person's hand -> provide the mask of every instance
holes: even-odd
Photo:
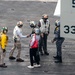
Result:
[[[5,49],[1,49],[3,50],[3,54],[4,53],[7,51]]]
[[[49,31],[48,34],[49,36]]]
[[[30,36],[30,34],[28,34],[27,37],[28,39]]]
[[[30,50],[31,48],[30,43],[29,45]]]
[[[49,33],[49,32],[44,33],[47,34],[48,37]]]
[[[43,33],[41,33],[41,36],[44,37]]]
[[[52,43],[54,43],[54,40],[51,40]]]

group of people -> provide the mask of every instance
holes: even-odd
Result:
[[[21,21],[17,22],[17,24],[14,29],[13,31],[13,35],[14,45],[9,54],[9,59],[12,60],[16,59],[16,62],[24,62],[24,61],[21,57],[21,38],[26,38],[31,37],[31,39],[29,44],[29,48],[30,62],[30,66],[29,64],[28,68],[40,67],[41,66],[40,63],[40,54],[42,55],[46,54],[44,55],[49,55],[49,53],[47,49],[47,38],[50,32],[50,23],[48,17],[48,15],[46,14],[44,14],[37,25],[33,22],[30,23],[30,24],[33,28],[33,29],[32,33],[31,33],[27,35],[23,35],[22,32],[23,22]],[[62,44],[64,40],[64,38],[62,37],[60,37],[60,23],[61,22],[57,21],[55,23],[56,26],[54,32],[55,36],[53,40],[52,39],[52,44],[55,40],[56,41],[57,53],[56,57],[55,55],[54,58],[54,59],[58,60],[54,62],[59,63],[63,62],[62,61],[62,53],[61,48],[62,50],[61,46],[62,48]],[[6,48],[8,40],[8,36],[7,35],[8,29],[7,27],[3,27],[3,28],[0,35],[0,43],[1,47],[0,54],[0,67],[6,68],[7,67],[5,63],[4,64],[4,60],[6,52]],[[18,53],[16,57],[13,56],[14,52],[16,48],[18,49]],[[33,63],[35,62],[36,64]]]

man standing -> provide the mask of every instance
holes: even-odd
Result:
[[[20,22],[17,22],[17,24],[14,29],[13,32],[13,34],[14,46],[11,50],[9,55],[9,59],[12,60],[16,59],[17,62],[24,62],[24,60],[20,58],[21,52],[21,38],[26,38],[26,36],[23,36],[22,33],[23,22],[22,21],[18,21]],[[18,50],[17,58],[13,57],[14,50],[17,48]]]
[[[8,43],[8,34],[7,36],[8,28],[7,27],[3,27],[1,32],[0,35],[0,47],[1,45],[0,54],[0,67],[4,68],[8,68],[7,67],[4,61],[6,54],[6,47]]]
[[[58,60],[54,62],[57,63],[62,63],[62,43],[64,42],[64,38],[62,37],[60,37],[60,21],[58,20],[56,20],[55,25],[56,26],[54,32],[55,36],[53,40],[52,41],[53,44],[55,40],[56,41],[56,45],[57,51],[56,56],[54,56],[54,59]]]
[[[50,30],[50,23],[48,17],[48,16],[49,15],[45,14],[42,16],[42,20],[41,18],[38,25],[40,27],[41,35],[39,47],[41,55],[43,55],[43,52],[44,51],[45,56],[46,55],[50,55],[49,54],[47,50],[47,38],[49,34]],[[42,46],[43,47],[43,51],[42,50]]]

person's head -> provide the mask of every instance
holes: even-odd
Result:
[[[30,21],[30,26],[31,28],[35,28],[36,26],[36,22],[34,21]]]
[[[18,21],[17,24],[17,25],[20,29],[23,25],[23,22],[22,21]]]
[[[45,22],[48,18],[48,15],[47,14],[43,14],[42,17],[42,18]]]
[[[7,27],[3,27],[2,30],[2,31],[5,35],[8,31],[8,28]]]
[[[55,21],[55,26],[60,27],[60,21],[58,20]]]
[[[34,30],[36,35],[39,35],[40,33],[40,29],[39,28],[35,28]]]

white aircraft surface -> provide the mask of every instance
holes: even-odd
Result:
[[[61,13],[61,0],[58,0],[54,13],[54,16],[56,16],[60,17]]]

